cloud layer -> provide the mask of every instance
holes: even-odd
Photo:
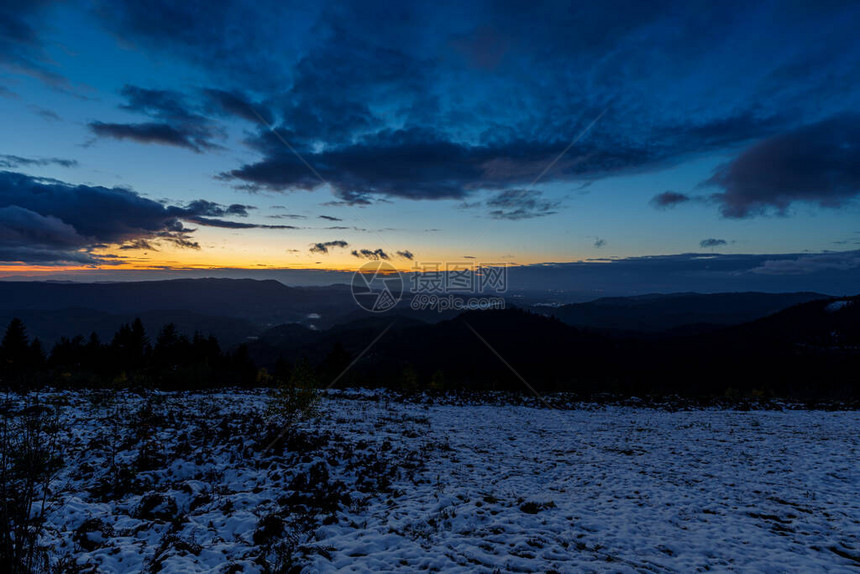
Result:
[[[722,212],[726,217],[739,218],[762,214],[771,211],[784,215],[793,203],[809,203],[832,208],[841,206],[860,195],[860,115],[851,114],[826,120],[766,139],[748,148],[733,161],[721,167],[704,185],[722,188],[713,197],[719,204]]]
[[[508,284],[522,290],[566,289],[573,295],[579,292],[584,300],[600,296],[682,292],[695,292],[706,293],[740,291],[787,292],[796,291],[812,291],[834,295],[857,294],[860,283],[860,251],[807,254],[724,254],[704,255],[699,253],[607,259],[570,263],[544,264],[508,268]]]
[[[183,94],[134,86],[125,87],[126,110],[149,117],[145,122],[124,124],[93,122],[90,128],[99,136],[178,146],[200,152],[221,145],[214,118],[242,119],[253,130],[246,141],[260,157],[223,171],[221,177],[244,189],[288,190],[330,188],[339,203],[367,205],[380,197],[416,199],[462,199],[483,190],[498,193],[486,204],[492,218],[517,219],[554,213],[554,200],[516,197],[550,166],[540,183],[588,181],[607,176],[660,168],[711,152],[742,147],[766,137],[764,148],[750,148],[708,182],[723,189],[715,198],[726,217],[743,217],[808,199],[832,206],[852,195],[853,176],[847,151],[824,163],[822,154],[855,132],[838,128],[838,120],[826,120],[859,103],[855,92],[846,92],[860,54],[849,22],[860,15],[860,7],[839,3],[823,5],[724,2],[705,6],[679,2],[644,3],[622,0],[585,5],[550,1],[533,3],[526,12],[516,5],[404,4],[393,8],[388,2],[322,2],[310,7],[281,2],[156,2],[100,2],[96,11],[103,26],[142,49],[182,59],[207,72],[219,85]],[[802,158],[833,181],[826,192],[813,192],[814,176],[785,190],[780,177],[799,174],[764,175],[758,167],[775,158],[786,169],[784,149],[806,137],[807,150]],[[668,191],[654,198],[656,207],[672,207],[690,199],[686,194]],[[584,128],[605,113],[584,139],[571,145]],[[792,49],[800,37],[803,49]]]
[[[37,78],[53,89],[70,90],[60,65],[72,76],[84,65],[59,44],[82,31],[55,30],[68,13],[120,41],[128,56],[104,59],[118,65],[141,58],[156,67],[124,71],[96,84],[121,98],[101,115],[70,105],[63,118],[77,118],[91,142],[139,151],[142,145],[172,147],[179,157],[218,152],[218,159],[194,157],[205,173],[240,190],[285,193],[302,190],[333,195],[325,206],[371,206],[397,200],[445,200],[480,211],[492,227],[536,227],[534,220],[564,213],[569,193],[602,178],[659,171],[693,160],[729,159],[709,177],[700,175],[686,188],[670,183],[652,189],[651,206],[682,218],[685,206],[707,206],[727,219],[792,214],[798,209],[841,208],[854,204],[860,192],[859,45],[853,23],[860,20],[857,3],[738,1],[712,3],[618,0],[593,3],[536,0],[527,6],[503,2],[400,3],[379,0],[302,3],[277,0],[243,1],[95,0],[61,8],[49,0],[12,0],[0,6],[0,69]],[[256,224],[251,206],[187,200],[158,203],[126,189],[70,184],[12,172],[77,166],[73,159],[27,157],[13,148],[0,157],[0,216],[0,259],[7,261],[111,262],[98,247],[108,245],[127,253],[173,246],[196,249],[194,228],[295,230],[296,219],[331,222],[330,234],[366,229],[306,206],[290,208],[310,215],[277,214]],[[340,240],[310,244],[310,253],[324,255],[337,248],[360,259],[414,258],[411,251],[360,247]],[[707,238],[698,247],[712,249],[728,244],[725,239]],[[612,214],[614,196],[597,200]],[[594,249],[606,248],[606,240],[591,235]],[[769,272],[789,265],[761,264]]]
[[[296,229],[285,225],[267,225],[230,220],[224,217],[246,217],[253,206],[234,204],[226,206],[205,200],[195,200],[184,206],[163,204],[146,198],[128,189],[70,184],[56,180],[35,177],[15,172],[0,171],[0,261],[34,263],[66,262],[83,263],[110,263],[113,258],[93,253],[99,248],[113,245],[125,250],[155,249],[159,242],[183,248],[199,249],[199,245],[193,238],[193,231],[187,224],[236,229],[258,228],[273,229]]]
[[[131,140],[135,142],[168,145],[187,148],[198,153],[208,150],[216,150],[222,147],[214,141],[223,139],[223,133],[210,119],[194,110],[193,105],[188,103],[185,96],[178,92],[166,90],[148,89],[132,85],[126,85],[121,92],[127,101],[121,108],[130,112],[147,116],[153,120],[140,123],[109,123],[94,121],[89,124],[90,131],[98,137],[122,140]],[[222,101],[219,109],[226,109]]]

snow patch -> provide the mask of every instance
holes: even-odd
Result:
[[[550,410],[525,406],[399,402],[379,389],[325,394],[318,419],[302,424],[308,440],[320,439],[319,445],[283,454],[262,452],[253,446],[267,437],[238,435],[235,425],[266,412],[266,392],[162,393],[144,427],[129,424],[115,440],[121,466],[141,459],[127,449],[131,436],[154,439],[151,470],[140,474],[149,486],[142,492],[103,493],[96,485],[112,453],[108,431],[117,410],[86,392],[57,392],[70,442],[65,452],[67,465],[55,484],[43,542],[55,560],[71,557],[84,571],[263,572],[261,544],[284,544],[304,572],[352,571],[539,572],[769,571],[776,572],[848,571],[860,562],[859,412],[815,411],[660,410],[638,406],[586,406],[572,410]],[[147,399],[120,392],[127,413],[140,412]]]
[[[839,300],[828,304],[825,308],[825,312],[833,313],[844,309],[852,305],[852,301],[848,300]]]

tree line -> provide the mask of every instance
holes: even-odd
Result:
[[[215,337],[196,333],[190,337],[179,333],[174,323],[163,326],[152,342],[139,318],[121,326],[109,341],[103,342],[95,332],[88,336],[63,337],[48,351],[38,338],[30,339],[23,321],[16,318],[8,324],[0,346],[0,379],[3,387],[20,390],[47,385],[62,387],[149,386],[167,389],[188,389],[227,386],[247,387],[256,384],[259,373],[244,344],[231,351],[224,351]]]
[[[516,309],[499,312],[473,312],[439,324],[403,323],[375,344],[369,354],[361,349],[378,334],[378,325],[338,329],[316,336],[309,335],[265,342],[265,338],[224,351],[215,336],[182,335],[173,324],[165,325],[151,341],[139,319],[121,326],[109,341],[101,341],[98,336],[62,338],[48,353],[38,339],[29,340],[24,324],[16,318],[7,328],[0,347],[0,388],[23,390],[49,386],[61,388],[109,387],[118,388],[146,387],[175,390],[260,386],[293,389],[312,389],[335,385],[342,387],[384,387],[407,393],[487,390],[525,392],[520,373],[539,392],[565,391],[588,397],[608,393],[615,396],[778,397],[806,400],[856,400],[860,393],[854,374],[860,364],[860,338],[855,315],[821,313],[819,301],[796,308],[791,314],[702,335],[655,338],[620,337],[572,328],[554,319]]]

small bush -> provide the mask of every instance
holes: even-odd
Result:
[[[315,372],[307,360],[303,360],[298,362],[286,381],[282,382],[277,388],[270,404],[270,412],[283,420],[285,424],[290,425],[303,418],[315,415],[319,400],[318,389],[318,379]]]
[[[47,552],[38,545],[44,525],[51,482],[62,465],[58,440],[59,429],[58,410],[32,401],[22,410],[4,410],[0,424],[0,571],[12,574],[48,571],[49,559]]]

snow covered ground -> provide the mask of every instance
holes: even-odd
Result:
[[[235,392],[211,394],[122,395],[117,401],[87,393],[61,393],[67,430],[66,466],[57,480],[44,541],[56,563],[69,572],[199,572],[333,571],[366,572],[421,569],[461,572],[641,572],[742,571],[765,572],[859,571],[860,565],[860,413],[792,410],[683,410],[587,405],[564,411],[526,406],[393,401],[380,392],[332,393],[323,400],[318,417],[266,451],[278,430],[266,423],[266,398],[262,392]]]

